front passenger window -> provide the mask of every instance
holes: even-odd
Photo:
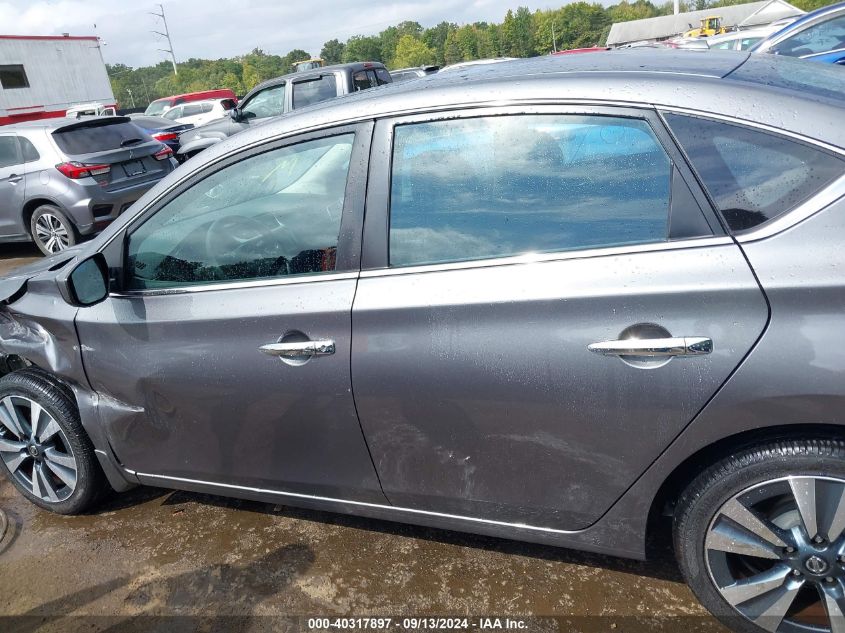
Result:
[[[320,273],[334,271],[345,190],[354,134],[345,134],[276,149],[234,163],[207,177],[173,199],[130,234],[127,255],[128,285],[130,289],[150,289]]]
[[[252,97],[245,105],[241,111],[244,118],[264,118],[281,115],[284,111],[285,84],[280,84],[263,90]]]

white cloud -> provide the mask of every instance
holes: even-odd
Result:
[[[424,26],[431,26],[443,20],[458,23],[481,21],[501,21],[507,9],[526,4],[533,9],[547,6],[518,0],[478,0],[469,3],[456,0],[411,1],[376,5],[360,0],[280,3],[276,0],[181,0],[164,3],[177,59],[229,57],[246,53],[255,48],[282,55],[297,47],[316,55],[325,41],[334,38],[344,40],[355,34],[373,34],[403,20],[416,20]],[[165,54],[157,50],[168,46],[150,31],[163,29],[151,12],[158,9],[154,3],[106,0],[0,0],[0,34],[51,35],[67,32],[73,35],[99,35],[105,43],[103,54],[108,63],[122,62],[134,66],[153,64],[166,59]]]

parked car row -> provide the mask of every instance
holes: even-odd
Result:
[[[43,253],[49,255],[73,246],[81,237],[98,233],[176,166],[173,150],[162,141],[154,138],[125,117],[108,116],[82,119],[50,119],[0,127],[0,242],[33,241]]]
[[[678,38],[667,41],[665,45],[675,48],[730,50],[750,50],[755,53],[766,53],[834,64],[845,64],[845,2],[821,8],[798,18],[780,20],[764,27],[733,31],[708,37],[694,38]]]
[[[94,240],[0,280],[0,368],[22,368],[0,379],[0,468],[21,494],[42,508],[70,515],[93,507],[106,484],[119,491],[142,484],[295,505],[640,558],[666,526],[684,577],[704,605],[734,631],[838,633],[845,619],[845,361],[836,334],[845,330],[845,126],[845,90],[839,68],[743,52],[640,49],[522,60],[434,75],[298,111],[302,101],[354,88],[334,71],[300,83],[292,76],[260,86],[236,110],[244,122],[256,111],[289,112],[211,148],[166,178]],[[42,150],[47,179],[74,178],[96,191],[167,167],[155,142],[143,141],[128,123],[112,118],[39,127],[6,143],[18,157]]]

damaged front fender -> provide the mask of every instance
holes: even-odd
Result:
[[[61,297],[54,273],[74,257],[65,252],[63,260],[55,257],[43,260],[30,267],[19,269],[15,275],[0,280],[0,375],[28,366],[38,367],[73,390],[83,427],[94,445],[96,455],[112,487],[119,491],[135,485],[120,468],[100,424],[99,411],[99,396],[91,387],[84,372],[79,341],[75,325],[78,308],[70,305]]]

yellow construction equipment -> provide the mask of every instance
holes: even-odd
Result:
[[[688,38],[705,37],[709,37],[714,35],[727,33],[728,29],[721,24],[722,19],[721,16],[711,16],[700,19],[700,28],[689,30],[683,33],[683,37]]]
[[[314,69],[320,68],[325,66],[324,60],[319,58],[310,59],[294,63],[293,66],[294,72],[301,72]]]

